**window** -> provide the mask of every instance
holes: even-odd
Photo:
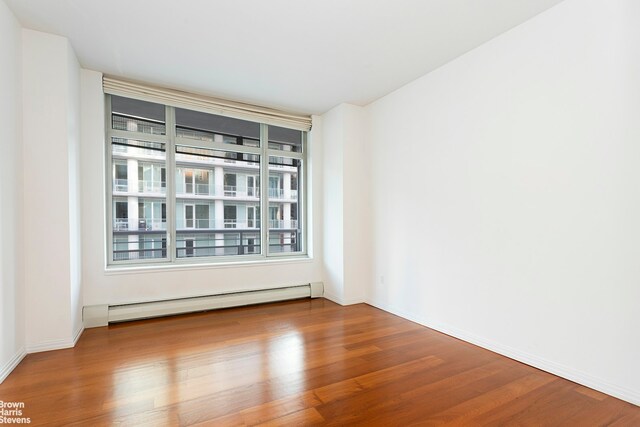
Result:
[[[111,95],[107,95],[107,109],[110,113],[107,124],[108,200],[108,257],[110,265],[144,263],[174,263],[263,258],[306,254],[304,228],[306,144],[306,132]]]
[[[230,196],[235,196],[236,194],[236,174],[232,173],[225,173],[224,176],[224,189],[225,195]]]
[[[269,156],[269,227],[272,231],[269,236],[269,248],[271,253],[294,253],[299,250],[301,233],[299,232],[301,225],[299,220],[300,192],[298,188],[298,183],[302,175],[303,165],[303,159],[292,157],[293,153],[299,153],[303,151],[303,132],[269,125],[269,139],[270,155],[275,150],[282,151]]]

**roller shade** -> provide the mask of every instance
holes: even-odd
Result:
[[[293,114],[258,106],[179,91],[145,85],[103,76],[103,87],[104,93],[131,98],[187,109],[252,121],[299,130],[306,131],[311,130],[311,116]]]

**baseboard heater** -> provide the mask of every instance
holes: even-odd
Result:
[[[83,310],[83,320],[85,328],[105,326],[109,323],[113,323],[180,314],[218,309],[305,298],[317,298],[323,296],[323,282],[313,282],[305,285],[250,291],[230,293],[150,302],[115,305],[103,305],[85,306]]]

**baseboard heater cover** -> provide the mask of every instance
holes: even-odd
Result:
[[[323,296],[323,282],[314,282],[305,285],[271,289],[251,291],[187,298],[140,303],[117,305],[101,305],[84,307],[84,319],[85,327],[105,326],[109,323],[113,323],[157,317],[217,309],[304,298],[315,298]]]

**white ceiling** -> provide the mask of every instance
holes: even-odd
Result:
[[[364,105],[396,89],[556,4],[562,0],[116,0],[4,0],[25,27],[68,37],[82,66],[108,74],[174,88],[303,113],[322,113],[342,102]]]

